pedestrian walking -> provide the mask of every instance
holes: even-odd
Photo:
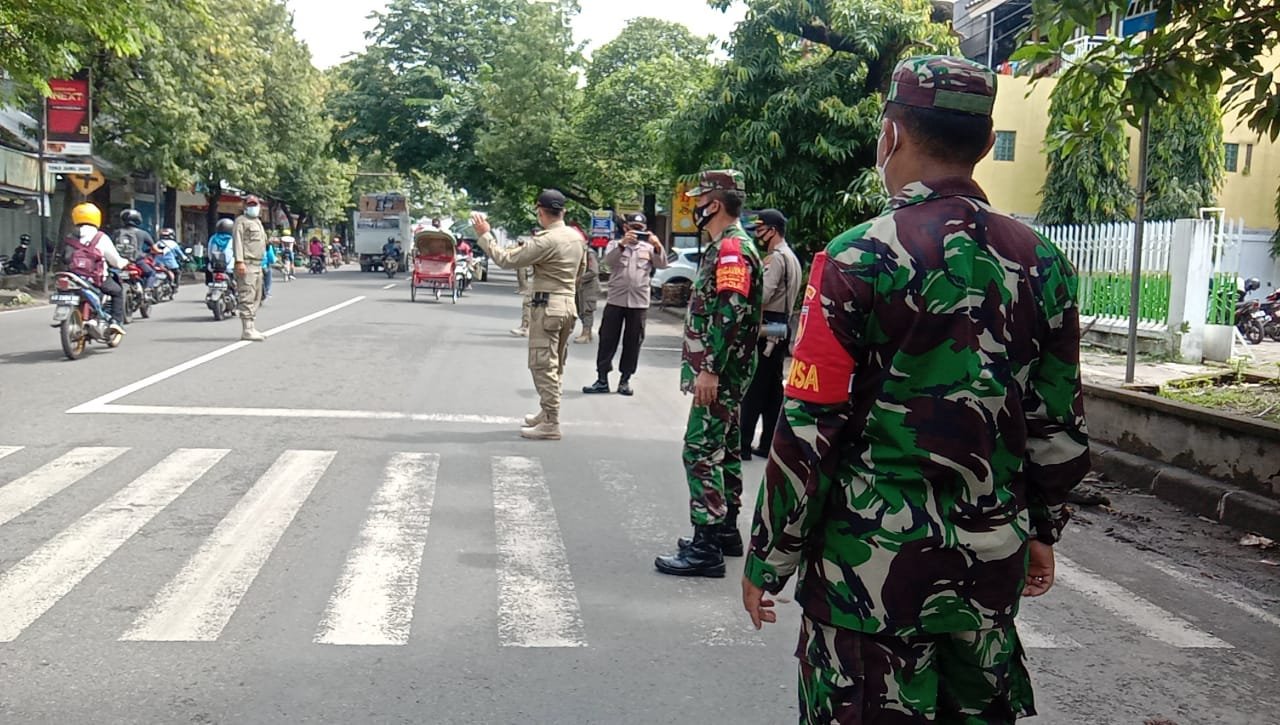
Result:
[[[493,262],[505,269],[531,267],[532,272],[528,334],[528,364],[540,401],[540,412],[525,416],[526,425],[521,431],[522,437],[537,440],[557,440],[561,439],[560,420],[561,384],[570,338],[576,322],[574,299],[579,279],[585,271],[586,259],[581,235],[564,223],[565,196],[557,190],[547,188],[537,197],[536,210],[541,228],[526,244],[500,249],[491,233],[491,226],[483,214],[473,213],[472,222],[479,237],[478,242]]]
[[[724,577],[724,555],[742,556],[742,539],[737,527],[743,485],[738,406],[755,365],[755,348],[761,313],[763,266],[759,253],[739,220],[745,198],[743,175],[735,170],[702,171],[700,184],[686,194],[697,199],[694,220],[710,239],[696,273],[685,323],[681,375],[681,391],[694,394],[684,438],[683,461],[690,492],[690,516],[695,532],[692,539],[680,539],[676,554],[656,558],[655,566],[662,573],[684,576]]]
[[[776,620],[771,599],[798,569],[804,570],[794,596],[804,610],[798,647],[801,723],[961,722],[1004,723],[1035,714],[1032,688],[1014,621],[1021,596],[1040,596],[1054,584],[1054,547],[1067,521],[1066,496],[1090,469],[1080,376],[1077,279],[1071,264],[1045,237],[992,207],[972,177],[975,164],[992,149],[996,74],[962,57],[915,57],[896,66],[881,121],[876,167],[892,199],[887,212],[836,237],[813,261],[785,400],[758,501],[742,585],[744,606],[756,627]]]
[[[576,294],[576,310],[582,325],[582,333],[572,341],[578,344],[590,343],[593,338],[594,319],[600,294],[599,279],[599,259],[595,252],[590,247],[585,235],[582,240],[586,262],[586,269],[580,281]]]
[[[785,238],[787,219],[779,210],[765,209],[755,216],[755,237],[767,251],[764,261],[764,283],[762,323],[757,344],[757,365],[741,406],[741,448],[743,460],[750,460],[752,455],[767,457],[783,398],[783,372],[791,335],[791,318],[803,287],[803,272],[800,262]],[[761,435],[758,447],[752,448],[757,422],[761,423]]]
[[[646,217],[641,213],[632,213],[623,218],[627,228],[621,239],[611,241],[606,250],[604,263],[610,274],[605,307],[602,315],[597,354],[597,381],[583,388],[584,394],[610,393],[608,377],[613,368],[613,359],[621,340],[622,349],[619,367],[621,377],[617,390],[621,395],[630,396],[634,393],[630,382],[637,369],[640,350],[644,340],[646,318],[651,299],[650,280],[654,271],[668,267],[664,249],[656,236],[648,231]]]
[[[238,311],[242,324],[242,341],[262,341],[266,339],[255,327],[256,313],[261,303],[263,291],[263,275],[262,262],[266,255],[267,235],[259,217],[261,210],[260,200],[251,194],[245,201],[243,214],[235,220],[232,235],[238,293]]]

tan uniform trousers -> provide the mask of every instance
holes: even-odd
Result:
[[[530,329],[531,306],[532,292],[528,292],[523,295],[521,323],[520,328],[526,330]]]
[[[237,310],[241,319],[254,320],[262,299],[263,287],[263,271],[260,260],[247,260],[245,264],[246,268],[246,275],[237,275]]]
[[[528,366],[531,372],[535,388],[539,394],[541,410],[546,422],[558,425],[562,390],[562,376],[567,358],[568,346],[577,321],[573,296],[552,294],[546,305],[530,307],[530,326],[528,340],[529,353]]]

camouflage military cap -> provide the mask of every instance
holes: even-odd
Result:
[[[720,170],[706,170],[700,173],[700,182],[698,186],[686,192],[686,196],[695,197],[717,190],[745,192],[745,177],[740,171],[729,169]]]
[[[985,116],[991,116],[996,94],[996,74],[987,67],[964,58],[944,56],[919,56],[904,60],[895,67],[886,101],[908,106]]]

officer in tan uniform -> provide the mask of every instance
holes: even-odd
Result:
[[[267,235],[260,219],[261,205],[259,199],[252,195],[246,198],[243,214],[236,219],[232,233],[232,240],[238,289],[238,313],[242,323],[242,341],[262,341],[266,339],[255,327],[256,312],[262,301],[263,287],[263,274],[262,261],[266,254]]]
[[[531,267],[533,271],[530,317],[528,365],[542,406],[539,413],[526,416],[522,437],[537,440],[557,440],[561,438],[559,419],[563,372],[570,338],[576,324],[575,295],[579,280],[585,271],[586,257],[581,235],[564,223],[565,196],[557,190],[547,189],[538,196],[536,211],[541,229],[525,244],[504,249],[498,248],[489,223],[482,213],[473,213],[472,222],[479,237],[478,242],[493,262],[504,269]]]

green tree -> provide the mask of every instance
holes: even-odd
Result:
[[[904,56],[917,53],[948,53],[957,46],[948,26],[933,21],[934,6],[923,0],[827,0],[823,2],[788,2],[781,0],[749,0],[747,16],[733,34],[730,60],[716,70],[716,78],[705,102],[693,104],[672,125],[668,160],[675,173],[688,176],[704,165],[736,166],[746,174],[751,207],[777,207],[792,217],[795,242],[810,250],[882,208],[884,200],[873,170],[883,95],[894,65]],[[729,0],[716,0],[712,4],[725,9]]]
[[[1224,176],[1223,135],[1222,116],[1216,92],[1210,91],[1189,95],[1184,99],[1161,107],[1152,114],[1149,148],[1148,218],[1159,220],[1199,217],[1199,208],[1216,206],[1216,198]]]
[[[670,57],[695,69],[707,63],[711,38],[696,36],[682,24],[646,17],[630,19],[617,37],[603,45],[592,54],[591,62],[587,69],[587,81],[589,85],[617,72],[630,70],[639,63],[659,58]]]
[[[1116,110],[1118,101],[1118,88],[1113,87],[1110,94],[1103,89],[1090,89],[1088,100],[1081,99],[1074,85],[1058,84],[1052,93],[1049,114],[1050,120],[1045,139],[1048,167],[1038,219],[1043,224],[1090,224],[1128,220],[1133,191],[1129,184],[1129,157],[1126,125],[1119,114],[1094,114],[1087,104],[1096,103]]]

